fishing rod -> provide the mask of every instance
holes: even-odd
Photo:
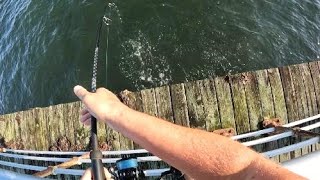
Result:
[[[93,116],[91,114],[91,138],[90,138],[92,149],[90,153],[90,157],[92,165],[93,177],[93,179],[98,180],[105,180],[106,178],[104,173],[104,169],[102,161],[102,153],[99,148],[98,146],[97,127],[97,119]],[[93,71],[91,89],[92,92],[95,93],[97,89],[97,73],[98,59],[100,43],[100,39],[101,35],[102,27],[105,17],[105,13],[109,5],[107,5],[104,10],[104,13],[99,22],[97,32],[96,38],[96,42],[94,54]],[[109,32],[109,28],[108,26],[108,30]]]
[[[143,170],[138,166],[138,162],[136,157],[122,156],[122,158],[115,163],[117,164],[113,167],[109,167],[108,170],[111,174],[115,180],[131,180],[146,179]],[[104,173],[104,169],[102,161],[102,153],[98,147],[97,124],[97,119],[91,115],[91,136],[90,138],[92,149],[90,153],[90,157],[92,165],[93,177],[94,180],[105,180],[106,178]],[[109,30],[109,26],[111,21],[110,17],[111,7],[114,6],[110,3],[105,7],[104,14],[100,20],[98,26],[96,38],[96,42],[94,54],[93,71],[91,90],[94,94],[97,89],[97,71],[99,50],[100,44],[100,40],[102,29],[103,23],[105,23],[107,27],[106,60],[106,82],[107,80],[107,75],[108,53],[108,48],[109,44],[108,40]],[[176,170],[176,169],[172,167],[167,171],[162,173],[159,179],[160,180],[164,177],[168,175],[172,175],[176,179],[183,179],[183,176],[180,171]],[[105,16],[108,6],[110,9],[108,14],[109,18]]]

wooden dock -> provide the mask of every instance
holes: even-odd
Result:
[[[139,111],[163,118],[179,125],[211,131],[222,128],[234,128],[237,134],[240,134],[261,129],[260,124],[265,117],[272,118],[280,118],[283,124],[314,115],[319,114],[320,98],[320,62],[316,61],[302,64],[225,76],[166,86],[143,90],[138,92],[122,91],[119,96],[128,106]],[[79,123],[79,112],[82,106],[81,102],[75,102],[42,108],[37,108],[0,116],[0,134],[11,147],[39,150],[48,150],[50,146],[55,146],[59,137],[66,136],[72,145],[82,149],[89,143],[89,130]],[[139,146],[103,124],[99,124],[99,141],[107,143],[112,150],[129,149],[139,148]],[[273,159],[279,162],[316,150],[318,146],[313,147],[307,147],[290,154],[285,154]],[[257,151],[264,149],[272,149],[290,144],[294,139],[287,138],[271,144],[255,147]]]

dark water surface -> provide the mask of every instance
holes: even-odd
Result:
[[[261,0],[257,1],[221,0],[187,0],[183,1],[163,0],[116,0],[111,3],[106,14],[112,19],[109,36],[104,25],[103,31],[99,70],[99,76],[98,83],[103,87],[106,83],[106,75],[105,54],[107,35],[109,39],[107,75],[108,87],[115,91],[126,89],[132,90],[204,78],[213,75],[219,75],[286,65],[314,60],[320,56],[320,0]],[[0,0],[0,114],[41,106],[73,101],[76,100],[71,89],[76,84],[82,84],[86,87],[90,87],[93,53],[95,42],[95,36],[98,20],[102,15],[106,1],[96,0],[67,0],[44,1],[26,0]]]

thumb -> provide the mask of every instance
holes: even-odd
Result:
[[[74,87],[74,92],[79,99],[82,100],[83,100],[84,97],[90,93],[90,91],[89,93],[86,89],[79,85],[78,85]]]

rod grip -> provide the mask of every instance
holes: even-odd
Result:
[[[90,152],[90,157],[92,165],[93,177],[94,180],[106,180],[106,175],[105,177],[104,169],[102,161],[102,154],[100,150],[94,150]]]

